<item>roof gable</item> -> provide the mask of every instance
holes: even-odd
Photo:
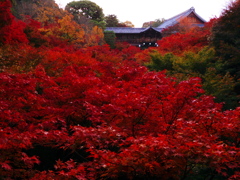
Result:
[[[203,23],[207,22],[196,13],[194,8],[193,7],[189,9],[188,10],[181,13],[169,19],[168,19],[165,21],[159,26],[158,27],[158,28],[162,28],[162,29],[166,28],[170,26],[172,26],[178,23],[180,23],[178,22],[184,18],[188,17],[190,14],[194,14],[199,20],[200,21]]]

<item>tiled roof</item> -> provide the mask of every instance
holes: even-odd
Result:
[[[123,27],[108,27],[104,30],[107,31],[112,31],[116,33],[117,34],[121,33],[126,34],[135,34],[142,33],[150,29],[151,28],[155,30],[156,31],[160,32],[163,29],[159,28],[150,27],[146,28],[139,28]]]
[[[191,14],[192,13],[204,23],[205,22],[207,22],[196,13],[194,8],[193,7],[189,9],[188,10],[181,13],[169,19],[164,21],[161,25],[156,28],[154,27],[140,28],[122,27],[108,27],[104,30],[107,31],[112,31],[116,33],[117,34],[137,34],[142,33],[150,29],[152,29],[156,31],[160,32],[165,28],[172,26],[178,23],[180,19],[184,18]],[[196,25],[200,26],[204,26],[201,24],[196,24]]]
[[[203,23],[206,22],[203,18],[202,18],[196,13],[194,8],[193,7],[189,9],[188,10],[181,13],[169,19],[164,21],[159,27],[158,25],[158,28],[162,28],[162,29],[166,28],[170,26],[172,26],[178,23],[178,19],[179,20],[185,17],[186,17],[192,13],[194,13]]]

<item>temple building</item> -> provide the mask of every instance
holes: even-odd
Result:
[[[150,26],[146,28],[141,28],[121,27],[108,27],[104,30],[107,31],[112,31],[115,33],[117,42],[127,42],[131,44],[132,45],[141,47],[158,46],[157,41],[161,39],[163,36],[163,30],[173,26],[181,24],[187,26],[194,27],[192,26],[203,27],[206,21],[202,18],[196,13],[194,8],[193,7],[171,18],[164,21],[160,26],[156,27],[152,27]]]
[[[202,18],[196,13],[194,8],[193,7],[189,9],[188,10],[169,19],[164,21],[158,28],[164,29],[169,27],[172,26],[173,26],[182,22],[191,26],[194,26],[203,27],[206,21]]]
[[[131,44],[132,45],[141,47],[142,46],[157,46],[156,42],[162,38],[161,29],[159,28],[150,27],[146,28],[139,28],[121,27],[107,27],[105,31],[112,31],[115,33],[117,42],[127,42]]]

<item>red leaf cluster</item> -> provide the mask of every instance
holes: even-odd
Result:
[[[0,29],[0,33],[1,35],[0,39],[0,43],[8,44],[23,43],[27,43],[28,41],[28,40],[25,33],[24,34],[25,23],[21,21],[16,20],[13,15],[12,15],[10,10],[11,6],[10,0],[0,1],[0,22],[1,20]]]
[[[0,73],[1,99],[0,104],[1,134],[0,138],[1,164],[0,172],[4,178],[28,178],[32,179],[50,177],[57,179],[61,178],[66,179],[73,177],[80,179],[118,178],[133,179],[149,177],[167,179],[179,179],[183,177],[198,175],[201,169],[211,169],[209,176],[213,173],[230,177],[228,169],[235,170],[239,167],[239,127],[240,109],[222,112],[221,105],[214,103],[213,98],[209,96],[204,96],[200,84],[200,79],[196,78],[177,83],[173,79],[167,78],[163,72],[148,72],[146,68],[129,61],[119,65],[115,65],[105,62],[91,66],[70,66],[58,77],[51,77],[46,74],[43,68],[39,67],[33,73],[12,75],[5,73]],[[53,150],[54,161],[46,161]],[[42,148],[46,154],[40,154]]]
[[[165,37],[158,41],[159,46],[157,49],[162,53],[166,53],[171,52],[176,55],[181,55],[185,52],[188,51],[197,52],[209,44],[209,38],[211,34],[211,29],[216,19],[213,19],[204,25],[206,26],[202,28],[194,28],[184,33],[176,33],[169,36]],[[168,29],[167,29],[163,31],[168,31]]]

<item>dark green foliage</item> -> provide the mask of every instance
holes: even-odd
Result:
[[[240,75],[240,0],[236,0],[236,1],[231,3],[227,9],[223,11],[223,12],[217,23],[215,25],[212,30],[212,44],[215,48],[216,50],[216,54],[223,62],[223,67],[220,74],[224,74],[229,73],[233,76],[235,81],[234,92],[240,95],[240,81],[239,83]]]
[[[104,34],[104,39],[107,44],[109,44],[111,48],[115,48],[116,35],[115,34],[113,31],[105,31]]]
[[[75,20],[80,19],[84,16],[85,17],[86,17],[97,25],[101,27],[103,27],[104,21],[104,16],[102,8],[97,5],[96,3],[86,0],[81,0],[79,1],[73,1],[67,4],[65,8],[68,12],[69,12],[74,15]]]
[[[154,70],[159,71],[166,70],[170,71],[173,70],[173,63],[174,59],[173,61],[174,55],[172,53],[168,53],[164,55],[162,55],[158,52],[156,51],[150,54],[151,60],[151,64],[150,62],[147,66],[150,70]]]
[[[184,53],[182,56],[176,56],[171,53],[167,53],[164,55],[160,54],[159,52],[154,50],[149,53],[151,60],[149,64],[145,64],[150,70],[157,71],[167,70],[167,74],[175,77],[179,80],[186,80],[191,77],[200,77],[202,80],[202,84],[203,88],[206,92],[206,94],[216,97],[215,102],[224,102],[224,109],[233,109],[239,105],[238,103],[239,99],[237,95],[234,90],[236,83],[233,78],[228,72],[224,74],[220,73],[224,65],[221,61],[216,59],[216,54],[213,48],[205,47],[201,51],[197,53],[189,52]]]
[[[109,15],[105,17],[106,27],[118,27],[119,21],[117,18],[117,16],[113,14],[112,14],[110,15]]]
[[[215,62],[215,51],[206,47],[197,53],[189,52],[184,53],[182,57],[178,57],[178,58],[174,63],[174,71],[191,75],[191,76],[195,76],[197,75],[201,77],[201,76],[205,74],[208,68],[213,67],[215,70],[216,68],[218,69],[221,64]]]
[[[233,109],[239,106],[239,102],[238,104],[239,99],[235,92],[234,91],[234,87],[236,84],[232,76],[231,77],[229,73],[227,73],[224,75],[219,74],[217,73],[215,68],[208,68],[206,72],[202,78],[203,80],[203,87],[206,92],[206,94],[211,95],[215,97],[215,102],[222,103],[224,103],[223,109]]]
[[[229,5],[229,6],[222,14],[218,21],[215,25],[212,30],[213,35],[212,36],[212,43],[216,50],[216,55],[224,61],[224,65],[223,72],[224,73],[228,72],[235,77],[235,81],[236,80],[240,78],[240,1],[238,0]]]

